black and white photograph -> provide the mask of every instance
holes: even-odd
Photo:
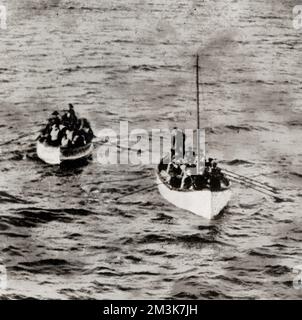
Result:
[[[150,315],[197,315],[196,300],[300,300],[302,296],[302,37],[302,0],[4,0],[0,2],[0,300],[138,300],[193,301],[188,305],[150,305],[149,309],[108,307],[99,309],[104,319]]]

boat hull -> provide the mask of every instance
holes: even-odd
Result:
[[[42,143],[38,141],[36,148],[38,157],[43,161],[48,164],[53,165],[58,165],[64,162],[76,161],[81,160],[87,158],[91,156],[93,151],[93,144],[91,143],[82,147],[73,149],[66,149],[59,147],[55,147],[47,145],[49,144]]]
[[[197,215],[207,219],[212,219],[220,213],[227,205],[231,198],[231,190],[227,189],[215,192],[208,189],[202,190],[188,190],[184,191],[180,190],[175,190],[170,188],[163,182],[158,173],[157,174],[157,179],[158,189],[163,198],[164,198],[178,208],[186,210],[191,212]]]

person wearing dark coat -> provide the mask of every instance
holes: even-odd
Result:
[[[74,108],[72,104],[69,104],[69,110],[63,115],[62,119],[63,123],[65,126],[70,128],[73,129],[76,127],[78,121],[75,113]]]
[[[208,161],[205,162],[205,167],[211,168],[213,163],[214,158],[213,160],[213,158],[209,158]]]
[[[81,131],[77,130],[75,130],[73,139],[72,141],[72,145],[75,147],[80,147],[85,145],[86,143],[85,137]]]
[[[179,189],[181,187],[182,179],[181,177],[177,176],[172,176],[170,180],[170,186],[175,189]]]
[[[221,169],[217,167],[217,163],[215,161],[213,164],[213,167],[211,171],[210,178],[210,184],[211,190],[216,191],[222,190],[221,189],[221,184],[223,176],[222,172],[221,174]]]
[[[94,136],[94,134],[91,128],[89,121],[85,118],[79,118],[77,122],[77,128],[81,133],[84,137],[86,142],[89,143],[93,140]]]
[[[69,112],[71,117],[73,120],[77,120],[77,118],[74,110],[74,106],[71,104],[69,104],[69,111],[67,112]]]
[[[168,168],[169,170],[168,174],[172,177],[174,176],[178,176],[182,174],[182,170],[180,165],[176,163],[172,162]]]
[[[54,124],[59,125],[61,124],[61,119],[60,115],[58,111],[54,111],[51,116],[51,119]]]
[[[202,175],[196,175],[192,176],[193,182],[194,191],[195,190],[202,190],[208,187],[208,179],[204,174]]]
[[[159,172],[164,171],[166,171],[168,167],[168,166],[169,165],[164,163],[164,159],[162,158],[158,166],[158,170]]]

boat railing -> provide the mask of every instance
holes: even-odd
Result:
[[[185,192],[189,192],[204,191],[206,190],[214,192],[220,192],[225,191],[231,188],[231,182],[230,185],[226,187],[222,187],[220,188],[222,189],[213,191],[208,187],[199,190],[193,189],[187,189],[175,188],[171,186],[168,182],[164,180],[158,169],[157,168],[156,172],[161,182],[162,183],[172,191]]]

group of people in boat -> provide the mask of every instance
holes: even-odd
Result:
[[[69,109],[61,116],[58,111],[53,112],[51,116],[48,120],[46,127],[42,130],[40,135],[38,139],[42,143],[46,143],[51,146],[57,147],[59,146],[65,148],[75,148],[84,146],[92,141],[94,134],[89,123],[87,119],[83,118],[78,118],[75,112],[72,104],[69,104]]]
[[[217,162],[211,158],[207,159],[201,166],[202,168],[202,172],[197,172],[197,164],[198,158],[192,148],[188,148],[185,152],[185,135],[178,129],[174,127],[174,133],[172,133],[172,139],[171,160],[168,164],[162,159],[158,168],[160,174],[165,181],[171,188],[183,190],[196,190],[209,189],[213,191],[217,191],[221,190],[223,186],[228,187],[230,182],[229,181],[218,166]],[[177,139],[179,143],[177,148]]]
[[[170,187],[174,189],[189,190],[195,190],[210,189],[213,191],[218,191],[222,189],[222,184],[226,187],[229,186],[229,181],[222,172],[215,161],[210,157],[206,162],[205,160],[204,168],[202,173],[197,173],[196,168],[197,168],[196,164],[192,164],[185,161],[185,159],[181,161],[173,159],[169,164],[164,164],[163,160],[159,165],[159,170],[160,174],[164,179],[166,183],[170,185]]]

